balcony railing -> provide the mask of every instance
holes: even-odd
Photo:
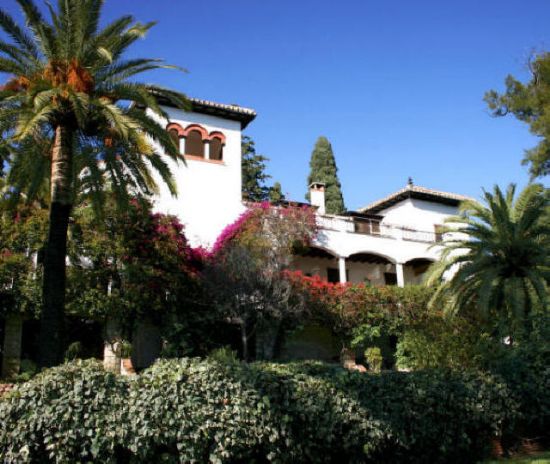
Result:
[[[317,216],[317,223],[321,229],[331,230],[341,232],[360,234],[383,237],[392,239],[432,243],[443,241],[443,235],[435,231],[424,231],[402,226],[383,223],[375,219],[326,215]]]

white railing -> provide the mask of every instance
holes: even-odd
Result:
[[[348,233],[354,233],[362,235],[376,236],[393,239],[431,243],[438,242],[442,240],[441,234],[436,234],[435,232],[418,230],[402,226],[384,223],[375,220],[359,219],[351,217],[347,217],[327,215],[317,215],[317,224],[322,229]]]
[[[317,215],[317,223],[320,228],[342,232],[355,232],[355,227],[353,219],[349,218],[345,218],[336,216],[322,215],[323,216]]]

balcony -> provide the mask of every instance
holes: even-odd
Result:
[[[434,230],[432,231],[419,230],[408,227],[383,223],[380,220],[355,217],[348,217],[328,215],[318,215],[317,220],[318,226],[322,229],[340,232],[382,237],[391,239],[430,243],[437,243],[443,241],[443,234]]]

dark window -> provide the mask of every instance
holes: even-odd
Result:
[[[355,218],[355,233],[371,234],[375,235],[380,234],[380,225],[379,221],[366,219]]]
[[[168,131],[170,136],[178,148],[178,152],[179,150],[179,134],[177,130],[178,129],[171,129]]]
[[[200,157],[204,157],[204,145],[201,133],[197,130],[192,130],[186,135],[185,148],[185,154],[190,155],[198,156]]]
[[[335,268],[327,268],[327,281],[331,283],[338,283],[340,282],[339,269]]]
[[[330,283],[340,283],[340,276],[339,269],[335,268],[327,268],[327,281]],[[346,269],[346,280],[349,281],[349,271],[350,270]]]
[[[384,273],[385,284],[388,285],[397,285],[397,274],[395,273]]]
[[[213,160],[222,160],[223,156],[223,153],[222,142],[219,138],[215,137],[211,139],[210,144],[210,159]]]
[[[355,229],[356,233],[370,234],[370,225],[368,221],[359,219],[355,219]]]

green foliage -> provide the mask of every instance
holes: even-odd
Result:
[[[326,212],[330,214],[338,214],[345,211],[345,207],[339,179],[337,173],[337,168],[331,144],[326,137],[321,136],[317,140],[310,159],[310,173],[307,180],[308,184],[308,189],[311,184],[315,182],[325,183],[325,200]],[[309,189],[306,195],[306,199],[310,200]]]
[[[11,312],[19,312],[29,316],[36,316],[40,313],[41,297],[40,293],[41,275],[41,267],[34,264],[43,246],[45,238],[47,218],[47,211],[36,205],[25,207],[21,206],[15,210],[0,207],[0,317]],[[6,207],[5,202],[2,206]]]
[[[518,435],[531,437],[542,436],[547,436],[550,428],[550,315],[537,316],[531,324],[533,328],[530,338],[514,343],[510,346],[504,346],[497,352],[498,356],[491,362],[490,369],[502,376],[510,387],[515,396],[521,403],[520,409],[522,416],[516,431]]]
[[[155,85],[138,83],[134,77],[148,70],[174,68],[157,59],[137,58],[125,59],[124,55],[131,46],[148,32],[155,23],[138,23],[130,15],[119,18],[100,29],[103,2],[99,0],[76,0],[58,3],[57,8],[49,7],[50,19],[45,18],[32,0],[18,0],[26,22],[21,26],[4,10],[0,10],[0,27],[5,33],[5,41],[0,42],[0,71],[8,76],[0,94],[0,134],[7,136],[1,152],[6,152],[10,167],[8,183],[31,198],[40,192],[44,193],[56,182],[63,183],[63,201],[72,205],[74,190],[84,194],[98,208],[102,206],[105,186],[109,185],[121,200],[128,200],[127,190],[150,192],[155,190],[156,185],[150,173],[151,168],[156,171],[174,193],[175,189],[170,171],[152,141],[162,148],[165,154],[175,160],[183,159],[163,126],[144,115],[144,106],[163,118],[168,116],[158,105],[157,99],[162,98],[179,107],[185,107],[188,103],[183,95]],[[54,137],[67,137],[63,142],[68,148],[68,165],[73,176],[63,174],[49,185],[51,160],[54,155]],[[143,163],[144,156],[150,163]]]
[[[254,140],[250,137],[245,135],[242,139],[241,145],[242,159],[242,196],[244,200],[252,202],[260,202],[269,201],[272,203],[277,203],[285,199],[280,183],[276,182],[270,187],[266,185],[266,181],[272,177],[266,173],[266,163],[270,159],[262,155],[257,153]]]
[[[65,352],[65,361],[73,361],[80,357],[81,357],[82,350],[82,346],[81,342],[77,341],[70,344]]]
[[[505,79],[506,91],[500,94],[493,90],[486,93],[485,100],[495,116],[504,116],[511,113],[519,120],[529,125],[530,132],[541,139],[537,146],[526,151],[522,164],[529,165],[529,170],[532,177],[541,177],[550,174],[550,52],[543,52],[532,57],[529,63],[531,74],[531,80],[526,83],[522,83],[510,75]]]
[[[26,359],[22,359],[20,365],[19,373],[12,379],[16,383],[26,382],[35,376],[38,372],[38,366],[32,360]]]
[[[41,365],[52,366],[61,360],[62,350],[66,263],[67,228],[72,208],[81,194],[93,204],[99,214],[104,200],[104,190],[111,189],[122,205],[128,203],[129,191],[148,194],[155,192],[158,186],[151,172],[156,172],[173,195],[177,193],[167,159],[184,162],[183,156],[159,119],[168,119],[168,114],[159,105],[159,99],[181,109],[189,105],[184,95],[158,86],[138,82],[135,77],[149,70],[171,68],[158,59],[124,58],[128,48],[145,35],[155,23],[138,23],[130,16],[124,16],[104,25],[101,17],[103,0],[84,0],[58,1],[57,8],[48,4],[48,20],[32,0],[17,0],[24,17],[21,27],[4,9],[0,9],[0,28],[3,32],[0,48],[0,73],[8,77],[0,92],[0,137],[4,138],[2,153],[8,152],[9,175],[7,181],[12,188],[14,198],[44,199],[49,189],[50,221],[44,255],[40,346]],[[144,107],[160,118],[155,119],[146,114]]]
[[[481,373],[430,371],[403,373],[361,374],[314,362],[289,364],[243,364],[225,351],[205,360],[185,359],[159,361],[132,381],[104,372],[96,362],[74,362],[44,372],[0,400],[0,455],[4,462],[203,462],[226,463],[249,462],[419,462],[450,463],[472,462],[484,455],[492,437],[510,429],[521,417],[518,398],[500,378]],[[539,393],[548,398],[548,390]]]
[[[255,142],[248,136],[243,136],[241,144],[242,154],[242,191],[243,199],[253,202],[261,202],[268,199],[270,190],[264,182],[272,177],[266,173],[266,163],[270,159],[260,154],[256,153]]]
[[[511,335],[515,337],[528,335],[529,328],[526,322],[533,313],[548,313],[548,287],[550,259],[550,224],[544,220],[549,208],[549,199],[544,188],[538,184],[530,184],[516,197],[513,183],[504,194],[497,185],[493,193],[485,192],[485,205],[472,201],[463,202],[460,216],[447,219],[452,226],[448,231],[451,235],[444,243],[441,261],[433,265],[426,285],[437,285],[438,289],[432,302],[447,308],[450,314],[476,312],[485,323],[487,328],[501,336]],[[445,273],[455,271],[447,282],[443,278]]]
[[[380,347],[370,347],[365,350],[365,358],[368,364],[369,368],[372,372],[378,373],[381,371],[383,359]]]
[[[90,207],[83,207],[76,210],[70,236],[70,253],[72,265],[69,269],[69,291],[68,312],[100,320],[106,316],[124,318],[137,315],[147,318],[165,312],[192,283],[191,250],[184,235],[182,226],[175,217],[159,214],[153,214],[151,205],[145,201],[133,201],[125,212],[117,212],[112,205],[105,210],[109,213],[105,219],[97,218]]]
[[[283,194],[281,185],[279,182],[275,182],[271,188],[270,187],[268,197],[270,202],[275,204],[285,200],[285,195]]]
[[[411,321],[403,330],[399,338],[395,355],[396,367],[406,369],[447,368],[453,369],[486,367],[501,347],[500,342],[483,330],[479,323],[460,317],[462,316],[449,317],[437,312],[427,312],[425,316],[415,321]]]
[[[0,399],[0,456],[5,463],[46,462],[115,462],[113,448],[120,436],[121,431],[125,426],[121,414],[125,400],[127,386],[124,380],[104,371],[99,363],[93,361],[79,362],[81,361],[53,368],[38,375],[29,382],[19,385],[5,398]]]

